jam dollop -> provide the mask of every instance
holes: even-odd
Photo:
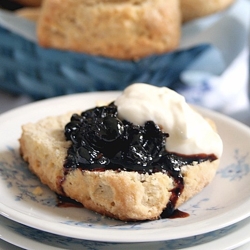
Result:
[[[73,143],[68,150],[67,156],[64,164],[65,172],[71,171],[77,168],[90,171],[103,171],[107,170],[122,171],[135,171],[142,174],[152,174],[157,172],[161,172],[170,176],[174,179],[176,186],[172,191],[172,194],[164,212],[164,217],[170,216],[174,210],[176,202],[184,187],[183,179],[181,173],[181,167],[186,165],[191,164],[195,161],[198,163],[209,160],[211,161],[215,159],[215,155],[196,155],[188,156],[171,153],[166,151],[166,145],[169,134],[163,132],[159,126],[152,121],[147,121],[143,126],[137,125],[125,120],[120,120],[118,116],[117,106],[113,102],[109,105],[100,107],[96,107],[83,112],[79,115],[73,114],[70,121],[65,127],[65,138]]]

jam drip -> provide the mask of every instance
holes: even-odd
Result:
[[[120,120],[118,116],[117,108],[112,102],[110,105],[91,109],[81,113],[81,115],[76,114],[72,115],[71,120],[65,127],[65,133],[66,139],[71,141],[72,144],[68,151],[64,166],[66,173],[74,169],[79,168],[83,170],[96,171],[114,170],[117,171],[136,171],[142,174],[152,174],[156,172],[161,172],[167,174],[173,178],[176,184],[176,188],[172,191],[172,195],[170,201],[163,214],[164,217],[168,217],[173,213],[176,202],[184,187],[183,179],[181,175],[181,166],[191,164],[195,161],[199,163],[203,161],[214,160],[215,156],[201,155],[184,156],[172,153],[166,152],[166,146],[168,134],[161,131],[160,127],[152,121],[147,121],[143,126],[135,125],[125,120]]]

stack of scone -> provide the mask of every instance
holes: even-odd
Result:
[[[209,1],[197,0],[66,0],[62,1],[54,0],[33,1],[32,5],[42,4],[42,9],[25,9],[18,11],[19,15],[38,21],[37,31],[39,44],[44,47],[73,51],[125,60],[138,59],[151,55],[164,53],[175,50],[178,47],[181,35],[181,27],[182,23],[206,16],[225,9],[232,4],[235,0],[213,0]],[[32,0],[15,0],[21,2],[32,1]]]

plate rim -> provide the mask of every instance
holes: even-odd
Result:
[[[248,232],[250,228],[250,217],[249,217],[244,220],[237,223],[241,226],[236,228],[238,229],[232,231],[232,232],[227,233],[221,237],[217,237],[208,242],[206,242],[193,246],[186,247],[183,249],[190,250],[199,250],[202,246],[202,249],[210,249],[214,247],[218,247],[219,246],[225,249],[226,248],[235,249],[233,248],[239,247],[250,242],[250,236],[245,232]],[[23,238],[23,239],[25,243],[21,243],[19,240],[17,245],[16,241],[10,239],[11,236],[4,236],[6,235],[4,232],[2,239],[3,240],[8,243],[19,247],[25,248],[40,249],[41,246],[45,247],[45,244],[46,244],[46,249],[52,249],[50,250],[59,249],[57,246],[53,246],[47,245],[47,244],[42,242],[42,243],[38,242],[34,239],[32,239],[28,238],[28,242],[26,237],[18,234],[17,236]],[[8,230],[6,231],[11,230],[11,234],[15,234],[16,235],[17,233],[12,231],[12,229],[6,229]],[[3,226],[1,223],[0,226],[0,230],[1,232],[1,227],[5,227],[7,225]],[[16,224],[18,222],[13,221],[9,222],[12,223]],[[160,242],[152,242],[156,244]],[[31,228],[31,230],[36,230],[33,228]],[[104,242],[108,244],[111,242]],[[208,234],[212,233],[213,232],[209,232]],[[13,239],[17,237],[12,237]],[[190,236],[193,237],[197,237],[195,236]],[[147,242],[145,243],[149,243],[151,242]],[[119,244],[118,246],[115,247],[119,247]],[[52,236],[54,236],[53,233]],[[178,240],[180,239],[175,239]],[[122,244],[124,243],[119,243]],[[127,243],[130,244],[132,243]],[[179,248],[182,249],[184,248]]]

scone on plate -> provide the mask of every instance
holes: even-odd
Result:
[[[23,124],[20,145],[22,157],[28,162],[30,170],[36,174],[44,184],[48,185],[53,191],[82,203],[84,207],[105,215],[125,221],[136,220],[150,220],[170,216],[179,206],[199,192],[212,181],[218,167],[222,151],[222,142],[213,125],[196,112],[187,104],[182,96],[167,88],[160,88],[146,84],[131,84],[115,101],[105,106],[97,107],[82,112],[70,113],[55,117],[48,117],[35,123]]]

